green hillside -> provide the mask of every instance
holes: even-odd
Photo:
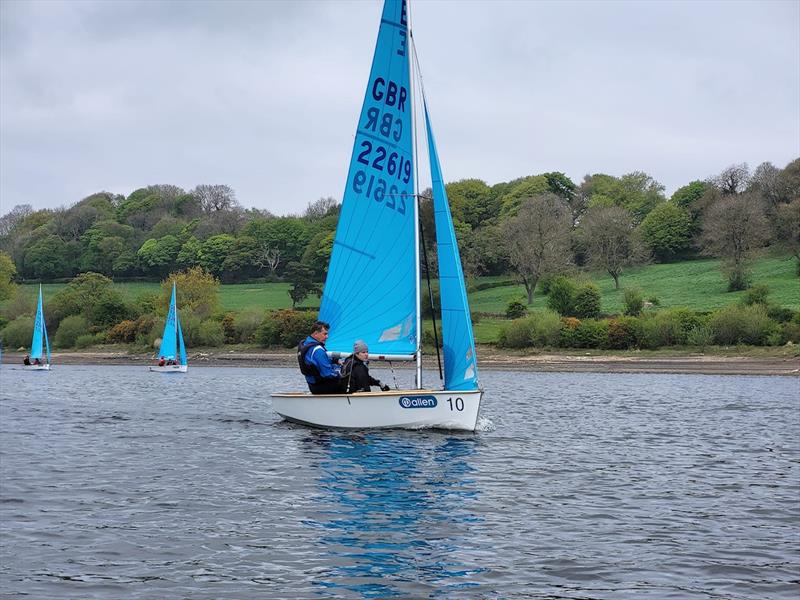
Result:
[[[639,287],[646,298],[656,297],[661,308],[681,306],[700,311],[712,310],[738,301],[744,292],[726,292],[726,282],[719,269],[719,260],[698,260],[667,264],[656,264],[631,269],[623,274],[620,281],[622,289],[615,291],[612,278],[602,273],[593,273],[586,276],[601,288],[603,312],[614,314],[622,311],[622,295],[624,287]],[[790,257],[772,257],[759,260],[753,268],[753,283],[768,285],[771,302],[800,311],[800,281],[795,273],[795,263]],[[287,291],[290,286],[286,282],[220,285],[220,302],[225,311],[237,311],[252,307],[268,309],[289,308],[291,304]],[[524,297],[524,288],[520,283],[476,291],[468,294],[473,312],[503,315],[510,299]],[[142,293],[158,293],[161,284],[146,282],[114,284],[131,300]],[[43,284],[44,302],[67,284]],[[479,279],[471,282],[471,288],[493,281],[512,281],[509,277]],[[547,297],[537,293],[532,308],[544,308]],[[26,293],[33,299],[38,289],[38,283],[22,286]],[[319,305],[318,297],[310,297],[302,306],[315,307]],[[484,337],[477,333],[490,326],[481,319],[476,327],[476,337]]]

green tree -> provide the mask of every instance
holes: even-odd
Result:
[[[616,289],[619,289],[619,279],[625,267],[645,261],[645,254],[634,230],[633,219],[628,211],[618,206],[610,207],[594,207],[587,210],[579,228],[579,234],[586,249],[589,265],[604,270],[614,279]]]
[[[184,269],[190,268],[199,265],[200,255],[202,244],[198,239],[193,236],[187,239],[183,244],[177,256],[176,261],[178,267]]]
[[[4,252],[0,252],[0,301],[4,301],[10,298],[14,293],[16,289],[16,285],[12,281],[16,274],[16,268],[10,256]]]
[[[493,196],[489,187],[484,181],[477,179],[463,179],[446,185],[446,190],[453,218],[468,224],[474,229],[488,222],[496,219],[500,211],[500,200]]]
[[[200,266],[215,276],[219,276],[223,271],[223,265],[228,255],[236,243],[236,238],[228,234],[219,234],[205,240],[201,246],[198,257]]]
[[[535,290],[540,277],[554,274],[563,270],[571,263],[570,246],[571,220],[570,212],[563,199],[549,192],[525,201],[515,216],[507,219],[503,225],[503,230],[510,263],[520,277],[526,289],[528,304],[532,304]]]
[[[287,291],[292,301],[292,308],[295,309],[298,303],[302,303],[310,294],[320,295],[322,291],[319,284],[313,281],[313,275],[311,271],[307,266],[294,262],[287,265],[286,276],[293,286]]]
[[[156,275],[168,272],[174,263],[180,249],[180,244],[177,238],[171,234],[158,239],[149,239],[144,242],[137,253],[141,265],[148,271]]]
[[[309,230],[309,225],[305,220],[294,217],[284,217],[282,218],[253,220],[246,224],[242,230],[242,234],[254,238],[265,252],[277,250],[280,254],[280,261],[275,271],[281,273],[287,264],[291,262],[300,262],[310,237]]]
[[[800,275],[800,196],[788,204],[783,204],[778,207],[776,217],[776,231],[778,243],[797,260],[797,274]]]
[[[510,182],[502,195],[498,199],[501,209],[500,214],[502,220],[516,214],[525,199],[541,195],[549,192],[549,187],[547,178],[543,175],[537,175],[521,178]]]
[[[176,298],[177,305],[179,312],[189,310],[202,320],[208,318],[218,310],[219,305],[218,296],[219,282],[212,274],[206,271],[201,267],[193,267],[186,271],[170,274],[168,278],[161,283],[161,309],[166,316],[169,305],[173,280],[177,285]]]
[[[704,243],[704,253],[721,258],[723,262],[723,269],[728,279],[730,291],[746,289],[749,285],[749,264],[753,257],[764,245],[768,239],[769,231],[762,202],[758,196],[748,193],[725,196],[709,208],[704,219],[703,239]]]
[[[692,235],[692,223],[689,214],[684,210],[671,202],[661,203],[647,215],[640,225],[640,229],[643,242],[648,246],[657,259],[664,261],[672,260],[690,247]]]
[[[74,272],[74,253],[71,247],[56,235],[48,235],[27,249],[24,260],[25,270],[30,277],[45,279],[68,276]]]

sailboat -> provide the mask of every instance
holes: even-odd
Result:
[[[42,289],[40,284],[37,309],[34,326],[29,357],[32,364],[28,365],[23,365],[23,369],[28,370],[50,370],[51,356],[49,343],[43,311]]]
[[[173,282],[170,304],[163,332],[158,356],[160,361],[163,357],[165,363],[175,363],[148,367],[151,372],[174,373],[185,373],[188,369],[187,358],[183,335],[176,306],[176,284]]]
[[[417,172],[416,107],[412,73],[416,64],[406,0],[385,0],[368,84],[358,126],[318,318],[331,325],[326,347],[329,354],[350,355],[355,340],[364,340],[370,349],[370,360],[415,361],[415,388],[365,393],[317,395],[306,393],[272,393],[273,409],[286,420],[324,428],[430,428],[475,430],[483,392],[479,385],[475,347],[463,273],[424,91],[421,95],[431,176],[440,281],[444,374],[441,390],[422,387],[420,288],[420,238]]]

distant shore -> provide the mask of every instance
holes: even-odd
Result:
[[[500,351],[494,348],[481,347],[478,351],[480,368],[485,369],[534,372],[627,373],[653,373],[800,376],[800,356],[724,356],[709,354],[685,354],[666,355],[662,353],[642,355],[637,354],[555,353],[525,354]],[[295,353],[290,350],[228,350],[211,349],[189,353],[189,364],[193,367],[296,367]],[[153,354],[88,350],[84,351],[56,352],[52,354],[53,365],[154,365]],[[3,365],[21,364],[24,353],[8,352],[3,355]],[[436,369],[436,357],[426,356],[423,363],[425,368]],[[393,363],[395,368],[409,368],[411,363]]]

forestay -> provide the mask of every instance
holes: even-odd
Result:
[[[371,354],[414,354],[417,349],[417,289],[415,240],[416,214],[414,192],[412,109],[409,81],[409,56],[408,31],[405,4],[402,0],[386,0],[384,7],[374,57],[358,126],[320,309],[320,319],[331,324],[331,335],[326,344],[329,351],[351,352],[354,341],[360,339],[368,344]]]

